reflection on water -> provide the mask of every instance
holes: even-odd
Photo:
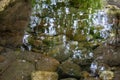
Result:
[[[101,0],[95,1],[97,5],[93,5],[94,1],[93,3],[92,1],[90,6],[89,1],[81,4],[80,2],[78,3],[75,2],[70,0],[36,0],[36,4],[34,5],[32,14],[30,18],[31,18],[30,26],[28,27],[27,32],[29,32],[29,36],[30,35],[35,37],[31,39],[30,38],[28,44],[30,41],[32,48],[35,48],[48,54],[50,53],[48,51],[56,52],[54,50],[59,45],[63,45],[63,47],[67,50],[61,51],[65,54],[72,52],[72,58],[82,58],[84,59],[93,57],[93,50],[102,43],[110,36],[111,26],[113,24],[108,24],[107,21],[107,16],[104,10],[98,8],[100,8]],[[38,40],[42,41],[40,42],[42,43],[37,43],[38,46],[35,45]],[[28,38],[29,37],[25,38],[28,39]],[[75,5],[76,3],[76,7]]]

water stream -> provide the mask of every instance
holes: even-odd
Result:
[[[112,28],[111,29],[112,24],[109,24],[108,21],[107,15],[104,8],[100,7],[101,1],[96,1],[96,5],[92,6],[94,5],[88,1],[88,2],[79,3],[79,0],[77,4],[76,2],[69,0],[40,0],[42,1],[36,0],[36,2],[33,8],[33,11],[31,17],[30,16],[31,21],[29,26],[27,30],[26,29],[26,33],[24,36],[23,41],[24,45],[28,47],[28,50],[32,50],[35,51],[52,56],[59,60],[59,61],[63,61],[69,58],[75,59],[80,59],[84,60],[85,59],[89,59],[93,58],[94,54],[93,52],[95,48],[104,42],[111,36],[111,32]],[[61,57],[64,56],[64,58]]]
[[[36,36],[39,40],[43,40],[44,42],[51,44],[47,47],[53,47],[59,44],[56,43],[64,44],[64,46],[69,44],[73,42],[73,44],[77,47],[73,48],[76,49],[80,47],[78,46],[85,48],[89,45],[90,49],[98,45],[103,42],[110,36],[111,26],[113,24],[108,24],[107,21],[107,16],[104,10],[100,8],[100,10],[97,6],[93,7],[87,6],[85,5],[89,5],[85,3],[79,4],[74,3],[74,0],[71,4],[69,0],[68,1],[66,0],[53,0],[49,1],[44,0],[38,1],[36,0],[36,4],[34,5],[32,14],[30,18],[31,18],[30,26],[28,28],[26,33],[28,33],[25,35],[32,35],[30,36],[36,35]],[[73,6],[75,5],[71,5],[72,3],[74,4],[83,6],[83,8],[81,7],[77,8]],[[27,44],[29,44],[29,42],[27,41],[22,43]],[[83,43],[88,44],[86,47]],[[96,4],[100,4],[99,0]],[[82,46],[80,46],[80,44],[84,45],[84,47]],[[56,40],[57,37],[60,40]],[[26,37],[27,40],[29,37]],[[52,43],[48,43],[50,42],[52,42]],[[97,9],[94,9],[95,8]],[[90,52],[91,54],[91,51]]]
[[[23,42],[27,49],[32,51],[37,52],[54,57],[55,58],[59,61],[62,62],[69,59],[71,60],[72,59],[75,63],[80,64],[86,65],[87,63],[91,63],[90,68],[93,74],[95,73],[98,65],[98,63],[94,61],[92,61],[94,57],[94,51],[98,46],[107,41],[107,39],[111,37],[114,33],[112,33],[112,23],[108,23],[108,16],[106,13],[106,9],[102,7],[102,2],[101,0],[95,1],[96,2],[95,4],[97,5],[92,4],[95,3],[93,2],[92,1],[90,5],[90,1],[81,3],[79,0],[78,3],[77,3],[71,0],[40,0],[42,1],[36,0],[36,2],[33,8],[32,14],[30,18],[31,19],[29,27],[26,30],[26,34],[24,35]],[[103,66],[99,69],[102,71],[104,70],[104,66]]]

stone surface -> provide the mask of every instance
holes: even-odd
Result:
[[[15,0],[14,3],[12,3],[6,7],[6,9],[4,11],[0,12],[0,28],[1,26],[0,33],[0,45],[7,47],[13,48],[17,47],[22,44],[22,39],[24,32],[26,26],[27,28],[27,26],[29,22],[29,18],[31,11],[31,6],[29,2],[25,2],[25,0]]]
[[[42,71],[56,71],[59,65],[59,63],[56,59],[49,57],[40,57],[36,63],[36,69]]]
[[[94,51],[95,55],[94,56],[96,57],[96,61],[97,60],[104,63],[108,64],[110,66],[116,66],[120,65],[120,47],[116,47],[111,45],[105,44],[103,44],[100,46]]]
[[[114,72],[115,74],[114,73],[114,78],[112,79],[116,80],[119,80],[120,78],[120,68],[119,70],[117,69],[118,70]]]
[[[24,60],[17,60],[15,61],[10,65],[12,66],[9,66],[3,74],[2,73],[1,80],[29,80],[30,78],[31,71],[32,73],[35,69],[34,65]]]
[[[120,0],[107,0],[108,4],[115,5],[119,7],[120,7]]]
[[[23,59],[32,63],[35,64],[36,70],[45,71],[56,71],[59,65],[59,61],[58,61],[55,59],[51,57],[43,55],[43,54],[31,52],[25,52],[21,53],[18,57],[19,59]]]
[[[72,52],[69,51],[71,50],[69,50],[63,45],[58,45],[54,47],[53,48],[53,49],[48,52],[47,55],[53,57],[59,61],[61,62],[66,60],[69,59],[70,56],[72,56]]]
[[[1,55],[3,57],[4,54],[5,59],[3,62],[3,59],[1,63],[0,61],[0,78],[1,76],[0,80],[29,80],[30,78],[31,71],[32,72],[36,70],[37,72],[37,70],[55,72],[57,69],[59,65],[59,62],[55,59],[44,55],[39,53],[29,52],[30,51],[26,52],[28,51],[24,52],[15,51],[12,51],[8,52]]]
[[[1,74],[7,70],[8,68],[16,58],[14,53],[11,51],[10,52],[2,54],[0,55],[2,56],[4,60],[1,61],[3,62],[0,62],[0,74]]]
[[[58,74],[56,72],[52,72],[42,71],[35,71],[37,72],[33,72],[31,75],[32,80],[58,80]]]
[[[71,77],[69,76],[78,77],[78,79],[81,75],[81,70],[80,66],[76,64],[71,61],[66,61],[62,63],[59,68],[60,68],[60,69],[62,73],[60,74],[65,76],[65,74],[67,78],[67,76]]]

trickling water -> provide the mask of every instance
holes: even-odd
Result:
[[[92,8],[88,8],[88,10],[83,10],[87,12],[83,12],[81,9],[76,9],[73,7],[69,6],[69,1],[59,0],[51,0],[51,1],[47,3],[46,0],[36,1],[36,3],[34,7],[33,8],[32,17],[31,15],[30,29],[32,32],[36,32],[36,34],[40,34],[39,33],[43,34],[47,36],[47,35],[55,37],[53,36],[56,35],[63,35],[62,39],[61,39],[64,45],[65,45],[66,42],[73,41],[78,41],[79,44],[76,45],[76,47],[79,47],[80,41],[85,41],[87,40],[89,44],[98,45],[96,44],[105,40],[103,39],[107,39],[110,35],[111,28],[112,24],[108,24],[107,21],[107,16],[104,10],[94,10],[94,13]],[[36,37],[40,37],[39,35]],[[46,38],[42,39],[45,40],[45,39]],[[70,40],[67,39],[69,38]],[[88,45],[91,46],[93,45]]]
[[[28,33],[29,31],[31,36],[32,36],[36,37],[34,39],[26,40],[29,39],[25,36],[29,36],[29,35],[25,35],[23,39],[24,40],[23,42],[25,45],[31,43],[32,47],[44,52],[40,52],[42,53],[46,53],[51,56],[56,58],[57,60],[59,56],[63,55],[58,59],[63,58],[60,61],[68,59],[70,58],[74,60],[78,59],[78,64],[80,60],[90,59],[89,60],[93,58],[94,56],[93,50],[111,36],[111,32],[112,26],[114,24],[109,24],[108,21],[107,15],[104,9],[97,9],[99,8],[98,5],[94,5],[94,7],[88,6],[90,7],[86,6],[85,7],[86,3],[81,4],[82,7],[76,7],[74,4],[79,5],[79,3],[75,3],[73,0],[73,4],[69,2],[69,0],[51,0],[47,2],[46,0],[42,0],[40,1],[36,1],[36,3],[34,7],[33,8],[33,12],[32,12],[30,25],[28,31]],[[92,62],[90,68],[93,74],[95,74],[97,67],[98,69],[98,64],[94,62]],[[41,42],[38,47],[34,45],[37,40],[40,40]],[[103,70],[103,67],[101,67],[101,70]]]

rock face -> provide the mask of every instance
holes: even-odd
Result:
[[[58,80],[58,74],[56,72],[52,72],[42,71],[36,71],[38,72],[33,72],[31,76],[32,78],[32,80]]]
[[[27,52],[25,53],[20,54],[19,58],[30,62],[34,64],[36,69],[36,70],[43,71],[50,71],[55,72],[57,69],[60,63],[58,63],[60,62],[55,59],[51,57],[49,57],[39,53]]]
[[[32,72],[38,71],[42,71],[40,73],[41,75],[40,80],[45,80],[44,77],[48,75],[49,77],[51,76],[51,80],[58,80],[56,79],[58,78],[56,72],[59,65],[59,63],[56,59],[46,56],[42,54],[31,52],[9,52],[11,53],[6,53],[6,56],[4,53],[4,56],[0,55],[1,62],[0,63],[0,80],[30,80],[30,76]],[[54,76],[54,75],[56,76],[55,79],[53,79],[52,75]],[[47,77],[46,80],[49,80]]]
[[[17,47],[22,43],[22,39],[24,32],[25,27],[27,27],[29,21],[29,17],[31,12],[31,6],[30,2],[23,0],[15,0],[14,2],[8,5],[4,11],[0,12],[0,45],[3,46],[13,48]]]
[[[40,57],[36,63],[36,69],[42,71],[56,71],[59,65],[59,63],[56,59],[49,57],[41,57],[41,59]]]
[[[119,63],[120,59],[120,47],[117,47],[109,45],[104,45],[104,44],[100,46],[94,51],[95,55],[97,61],[105,63],[109,65],[110,66],[116,66],[120,65],[120,61]]]
[[[12,63],[10,67],[2,74],[1,80],[30,80],[27,78],[31,78],[29,77],[31,73],[31,71],[32,73],[35,69],[34,65],[24,60],[16,60],[16,61]]]

